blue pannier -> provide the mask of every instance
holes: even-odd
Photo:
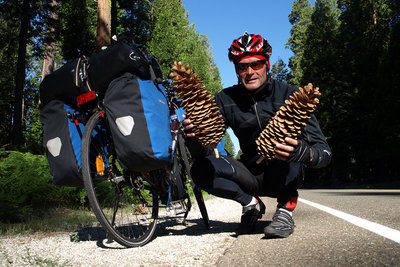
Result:
[[[138,171],[146,171],[160,168],[172,162],[171,147],[172,143],[172,139],[169,120],[169,110],[164,87],[149,80],[142,80],[130,73],[126,73],[113,81],[106,92],[104,100],[104,105],[117,155],[124,166],[131,170]]]

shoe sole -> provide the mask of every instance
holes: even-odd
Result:
[[[269,238],[273,237],[286,238],[290,236],[294,231],[293,229],[292,231],[285,233],[273,231],[264,231],[265,237],[269,237]]]

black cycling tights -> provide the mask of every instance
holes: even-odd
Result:
[[[223,156],[217,158],[213,155],[196,160],[191,169],[191,174],[194,181],[199,187],[209,193],[219,197],[235,200],[236,201],[243,205],[249,204],[252,199],[252,196],[255,195],[258,190],[258,183],[255,177],[239,162]]]

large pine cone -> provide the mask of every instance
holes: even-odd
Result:
[[[218,153],[215,148],[223,137],[225,129],[224,122],[217,106],[211,95],[202,84],[202,81],[196,73],[189,69],[189,65],[183,66],[181,62],[174,63],[169,76],[173,81],[173,86],[178,96],[182,99],[182,103],[186,113],[186,117],[190,119],[193,124],[193,132],[201,145],[213,147],[217,157],[218,157]]]
[[[319,102],[318,98],[321,94],[318,87],[314,88],[312,84],[310,83],[302,88],[300,87],[298,92],[295,92],[289,99],[285,100],[285,105],[281,106],[279,111],[275,115],[269,122],[256,141],[258,154],[263,158],[270,160],[274,159],[275,155],[274,148],[276,143],[285,144],[285,137],[296,139],[311,117],[311,113],[315,111],[316,106]]]

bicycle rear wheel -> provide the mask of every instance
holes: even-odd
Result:
[[[197,186],[195,184],[192,179],[190,172],[191,165],[191,160],[189,152],[186,146],[185,145],[184,140],[181,134],[178,135],[179,153],[181,158],[182,158],[186,172],[187,178],[193,190],[196,200],[198,206],[204,222],[207,229],[210,229],[210,225],[208,213],[206,207],[201,189]]]
[[[110,239],[117,241],[120,244],[127,247],[133,247],[142,246],[149,242],[152,238],[156,229],[158,214],[158,195],[152,191],[147,182],[138,175],[133,175],[126,171],[123,171],[119,165],[114,152],[112,138],[108,126],[106,118],[100,112],[96,112],[91,117],[86,125],[83,135],[82,142],[82,171],[84,183],[88,198],[94,213],[101,224],[108,234]]]

